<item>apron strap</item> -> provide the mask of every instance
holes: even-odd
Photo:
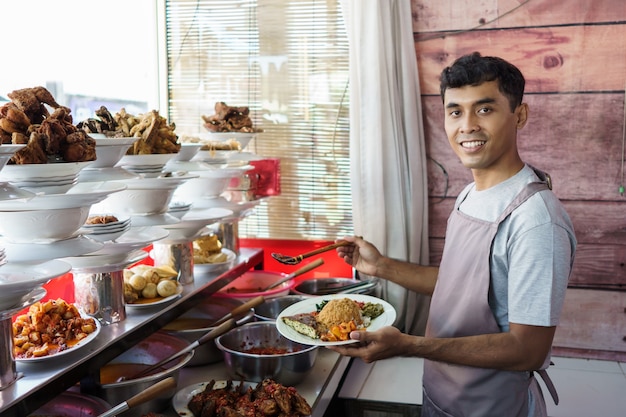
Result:
[[[559,404],[559,399],[558,394],[553,383],[545,369],[541,369],[543,370],[532,371],[540,375],[548,390],[556,406],[557,405]]]

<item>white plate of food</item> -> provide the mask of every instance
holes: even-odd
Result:
[[[370,303],[381,306],[383,310],[382,314],[371,320],[365,331],[374,331],[386,326],[392,326],[396,319],[396,312],[393,306],[384,300],[371,296],[359,294],[334,294],[316,297],[312,297],[292,305],[288,307],[280,313],[276,320],[276,325],[279,332],[285,337],[293,341],[303,344],[309,345],[324,346],[348,344],[356,342],[355,340],[349,340],[324,341],[319,338],[314,338],[298,332],[284,322],[284,317],[292,317],[298,315],[310,315],[318,311],[318,307],[334,299],[340,300],[346,298],[361,304]]]
[[[183,286],[177,282],[177,286],[176,293],[170,296],[165,297],[147,298],[141,298],[136,301],[132,303],[126,303],[125,306],[134,309],[138,309],[151,308],[157,306],[161,306],[170,302],[181,296],[183,290]]]
[[[215,271],[220,270],[224,268],[229,267],[233,264],[237,256],[234,252],[228,249],[224,248],[220,251],[226,255],[226,260],[222,262],[212,263],[194,263],[194,273],[203,274],[211,273]]]
[[[57,345],[53,343],[48,343],[49,348],[53,350],[53,352],[47,354],[43,356],[22,357],[15,352],[16,347],[14,347],[14,352],[15,360],[21,363],[29,363],[56,360],[63,356],[73,353],[85,347],[97,337],[101,329],[101,325],[98,320],[87,315],[86,313],[79,311],[80,317],[95,325],[95,330],[79,340],[72,340],[69,347],[59,351],[54,351]],[[23,314],[31,314],[32,306],[28,313]],[[40,301],[43,305],[45,302]],[[67,303],[68,305],[72,305],[71,303]]]
[[[236,403],[246,406],[251,413],[249,415],[264,415],[259,410],[249,410],[250,406],[254,406],[258,401],[251,403],[246,399],[245,394],[249,388],[254,390],[261,383],[242,381],[213,380],[213,381],[197,383],[186,387],[178,391],[172,399],[172,405],[177,414],[181,416],[194,417],[195,415],[189,405],[193,397],[203,392],[212,385],[212,390],[224,390],[224,395],[230,398],[237,397]],[[310,413],[302,414],[302,408],[295,407],[292,401],[292,406],[289,415],[295,417],[305,417],[310,415]],[[283,385],[273,382],[269,382],[270,388],[274,388],[271,392],[285,392]],[[269,394],[264,397],[265,401],[274,400],[276,403],[276,407],[280,410],[280,402],[275,400],[273,394]],[[294,401],[307,401],[298,393],[291,392],[287,395],[291,397],[300,397]],[[277,389],[273,387],[275,385],[284,389]],[[288,413],[284,412],[279,415],[286,415]],[[308,402],[305,406],[310,409]],[[282,402],[286,399],[282,395]],[[212,398],[221,398],[218,395]],[[199,406],[203,405],[201,401]],[[252,411],[257,411],[253,414]]]
[[[223,380],[217,380],[213,381],[203,382],[187,386],[177,392],[172,399],[172,406],[179,416],[186,416],[193,417],[194,415],[189,408],[188,405],[191,400],[194,396],[203,392],[212,383],[214,382],[213,389],[221,389],[226,388],[229,383],[231,383],[232,387],[231,391],[238,389],[242,383],[244,390],[250,387],[255,388],[258,383],[243,381],[244,382],[239,382]]]

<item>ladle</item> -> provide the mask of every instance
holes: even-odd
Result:
[[[137,394],[107,411],[99,415],[98,417],[112,417],[120,414],[136,406],[162,395],[171,390],[175,389],[176,385],[176,380],[172,377],[167,377],[143,391]]]
[[[214,328],[192,343],[183,349],[148,367],[142,370],[133,376],[127,377],[122,376],[115,382],[121,382],[130,379],[136,379],[146,375],[173,360],[214,339],[230,330],[236,326],[236,321],[231,318],[220,325]]]
[[[296,265],[300,263],[303,259],[337,248],[342,246],[346,246],[352,244],[347,241],[340,241],[333,244],[319,248],[315,250],[293,257],[277,253],[272,253],[271,256],[276,260],[281,263],[289,265]]]
[[[324,263],[323,259],[319,259],[312,262],[298,269],[290,274],[279,280],[275,282],[261,290],[261,292],[265,292],[282,284],[283,283],[288,281],[313,269],[323,264]]]

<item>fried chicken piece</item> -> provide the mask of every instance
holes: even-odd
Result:
[[[95,111],[96,116],[98,116],[103,123],[107,126],[107,130],[111,131],[115,131],[117,128],[117,123],[114,118],[113,116],[105,106],[101,106],[98,110]]]
[[[41,135],[44,141],[43,149],[47,154],[52,156],[60,153],[61,148],[61,144],[67,135],[61,124],[56,119],[46,118],[41,124],[37,130]]]
[[[39,87],[19,89],[7,94],[8,96],[16,106],[26,114],[32,124],[37,124],[44,120],[49,114],[48,109],[43,105],[46,104],[54,109],[60,106],[49,91],[45,87],[37,86]]]
[[[48,162],[48,158],[43,145],[44,140],[43,135],[37,132],[31,132],[27,145],[23,148],[19,150],[13,155],[9,161],[9,164],[44,164]]]
[[[208,116],[201,116],[204,121],[204,125],[209,131],[216,132],[255,132],[251,118],[249,116],[249,108],[244,106],[229,106],[223,102],[217,102],[214,107],[215,111],[215,114]]]
[[[8,133],[20,132],[24,134],[30,125],[30,121],[24,112],[18,108],[16,104],[12,102],[10,102],[0,107],[0,129],[1,129]]]
[[[1,129],[0,130],[0,143],[5,144],[9,144],[13,143],[12,141],[12,137],[13,135],[8,133]]]
[[[16,132],[11,135],[11,141],[5,143],[18,144],[27,144],[29,140],[29,136],[25,134]]]
[[[80,130],[69,134],[61,144],[60,153],[64,161],[69,162],[79,162],[96,160],[96,143],[94,139],[88,136],[86,132]]]
[[[140,137],[126,153],[130,155],[151,154],[179,153],[181,145],[178,143],[178,136],[174,133],[175,127],[174,123],[168,126],[166,119],[160,116],[158,111],[154,110],[147,114],[144,114],[139,122],[133,125],[130,131],[130,136],[136,137]]]
[[[104,105],[94,112],[98,118],[89,118],[78,123],[76,127],[80,130],[83,130],[87,133],[97,133],[104,134],[108,137],[121,137],[122,135],[117,123],[109,111]]]

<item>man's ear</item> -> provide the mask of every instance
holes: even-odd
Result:
[[[523,103],[519,105],[515,111],[517,118],[517,129],[520,129],[524,127],[528,119],[529,111],[527,103]]]

